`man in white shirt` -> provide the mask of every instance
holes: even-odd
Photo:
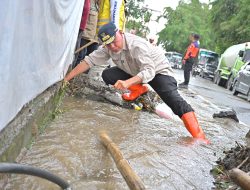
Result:
[[[102,27],[99,32],[98,36],[104,47],[98,49],[88,56],[74,69],[65,77],[65,81],[68,81],[77,75],[87,70],[94,65],[103,65],[110,57],[116,66],[103,70],[102,77],[106,84],[114,85],[114,87],[120,90],[130,89],[130,93],[126,93],[122,95],[123,99],[129,101],[135,100],[137,98],[148,91],[147,87],[141,84],[148,83],[168,106],[172,109],[174,113],[180,117],[183,121],[185,126],[194,138],[200,139],[208,143],[204,133],[198,123],[193,109],[180,95],[177,90],[177,82],[173,76],[173,72],[163,51],[156,46],[154,46],[147,41],[137,36],[125,32],[125,34],[118,30],[114,24],[111,22]]]

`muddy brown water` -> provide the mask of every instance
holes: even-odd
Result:
[[[27,164],[47,170],[61,177],[69,182],[74,190],[127,190],[128,188],[125,182],[116,167],[111,157],[100,142],[98,136],[99,130],[106,130],[112,139],[120,148],[124,156],[129,162],[134,170],[141,178],[147,189],[157,190],[176,189],[184,190],[193,189],[211,189],[213,186],[213,178],[210,174],[210,170],[224,150],[234,146],[236,140],[241,143],[244,143],[244,139],[249,127],[238,124],[228,119],[213,119],[212,114],[216,111],[214,107],[192,95],[183,93],[187,100],[192,104],[196,111],[200,122],[208,137],[211,141],[210,145],[195,143],[189,136],[181,121],[177,117],[171,120],[167,120],[151,113],[126,109],[107,103],[99,102],[83,98],[66,97],[62,108],[65,112],[57,117],[46,129],[44,133],[40,135],[33,145],[20,160],[20,163]],[[20,175],[12,174],[3,190],[45,190],[43,189],[55,190],[60,189],[58,186],[40,178],[24,175]]]

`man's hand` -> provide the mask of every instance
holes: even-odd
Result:
[[[69,82],[67,80],[63,80],[62,85],[63,90],[65,88],[69,85]]]
[[[129,85],[127,81],[119,80],[114,84],[114,87],[119,90],[126,90],[129,86]]]
[[[65,76],[64,81],[69,81],[76,76],[82,73],[83,72],[87,71],[90,67],[88,63],[86,61],[82,60],[74,69],[70,71],[70,73]]]
[[[184,64],[185,66],[186,61],[184,58],[182,61],[183,66]]]
[[[133,85],[142,83],[142,79],[140,77],[136,76],[130,78],[129,79],[124,81],[125,80],[118,80],[114,85],[115,88],[119,90],[125,90],[129,88],[129,87]]]

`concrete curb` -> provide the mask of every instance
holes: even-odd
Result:
[[[26,105],[25,105],[17,115],[0,133],[0,162],[14,162],[23,147],[27,147],[32,141],[32,139],[38,135],[41,129],[46,123],[46,119],[53,114],[51,114],[55,109],[57,105],[55,105],[54,100],[58,92],[60,87],[60,83],[57,83],[49,88],[32,100]]]

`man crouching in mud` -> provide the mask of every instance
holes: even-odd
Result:
[[[132,101],[148,91],[148,88],[142,84],[148,83],[168,106],[172,109],[172,111],[182,119],[186,128],[194,138],[207,142],[208,142],[202,129],[199,125],[193,109],[180,95],[177,90],[177,82],[173,76],[173,72],[162,50],[139,37],[129,33],[123,33],[117,30],[116,26],[111,22],[101,27],[98,33],[98,37],[104,46],[89,55],[63,79],[67,82],[77,75],[88,70],[91,67],[95,65],[100,65],[104,64],[111,58],[116,66],[104,70],[102,74],[102,78],[107,85],[112,84],[116,89],[123,90],[129,89],[130,93],[126,93],[122,95],[122,98],[127,101]]]

